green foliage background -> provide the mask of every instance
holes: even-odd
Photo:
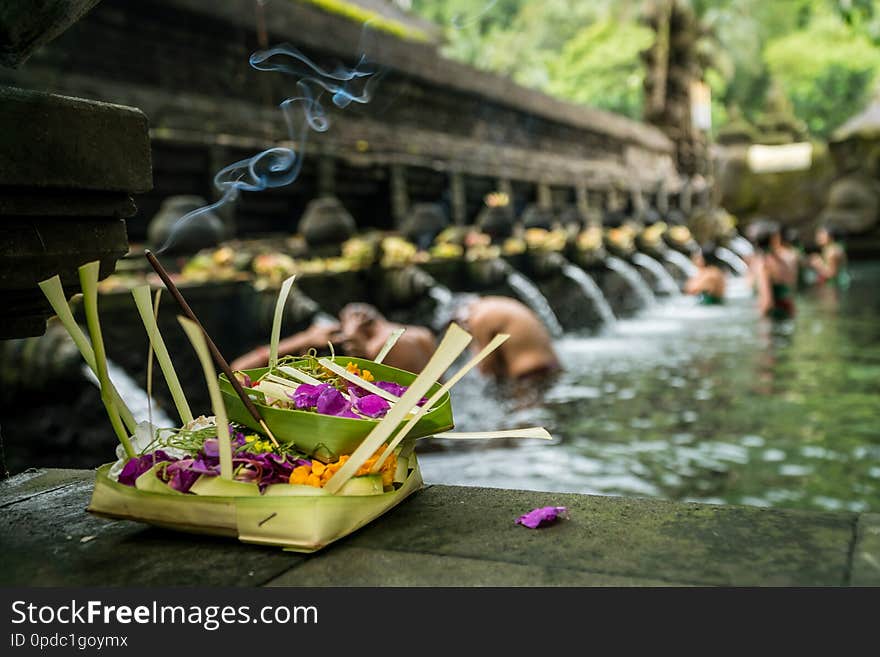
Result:
[[[692,8],[712,32],[698,46],[710,53],[714,65],[705,74],[713,93],[713,131],[723,126],[733,107],[755,122],[765,110],[769,90],[774,86],[788,98],[796,115],[816,137],[826,137],[840,124],[868,104],[880,79],[880,0],[689,0]],[[419,14],[443,26],[446,38],[443,54],[506,76],[524,85],[570,101],[609,110],[641,119],[644,69],[637,53],[650,45],[654,34],[638,20],[646,3],[641,0],[397,0]]]

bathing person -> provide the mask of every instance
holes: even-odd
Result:
[[[341,310],[338,322],[314,323],[307,329],[279,341],[278,356],[305,354],[310,349],[325,349],[329,342],[349,356],[374,359],[392,332],[403,325],[388,321],[375,307],[364,303],[350,303]],[[406,330],[382,362],[396,368],[418,373],[428,361],[436,348],[434,336],[427,328],[406,324]],[[243,355],[231,363],[232,370],[241,370],[267,366],[269,346],[261,346]]]
[[[347,355],[371,359],[376,357],[394,330],[401,328],[407,328],[383,361],[387,365],[412,372],[420,372],[428,362],[436,349],[436,341],[432,332],[423,326],[403,325],[389,321],[373,306],[364,303],[350,303],[343,308],[339,314],[344,351]]]
[[[786,255],[792,262],[796,263],[797,269],[797,283],[799,288],[808,286],[815,281],[815,272],[810,265],[797,229],[790,227],[782,231],[781,237],[782,249]]]
[[[500,379],[519,379],[551,373],[560,369],[560,364],[552,346],[550,334],[540,320],[527,306],[515,299],[502,296],[475,296],[461,303],[453,319],[473,335],[472,347],[475,353],[487,345],[497,334],[504,333],[512,336],[478,366],[483,374]]]
[[[849,281],[846,269],[846,253],[839,241],[839,234],[833,227],[823,226],[816,231],[816,243],[821,249],[820,253],[811,255],[810,265],[816,273],[818,284],[830,283],[839,287],[846,287]]]
[[[706,305],[717,305],[723,303],[726,283],[726,278],[720,262],[715,253],[714,245],[709,244],[694,253],[693,261],[697,268],[697,272],[685,283],[684,289],[685,293],[698,296],[699,303]]]
[[[793,317],[795,313],[794,294],[797,282],[797,263],[782,248],[781,230],[777,223],[769,221],[761,221],[753,225],[752,239],[756,249],[753,273],[758,295],[758,306],[762,315],[775,319],[788,319]]]
[[[311,349],[321,350],[327,348],[329,342],[336,348],[342,346],[342,338],[339,322],[328,322],[324,323],[316,322],[304,330],[280,340],[278,346],[278,356],[295,355],[303,355]],[[268,366],[269,349],[267,345],[258,347],[240,356],[229,364],[231,369],[236,371]]]

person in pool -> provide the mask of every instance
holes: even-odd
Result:
[[[548,374],[561,369],[559,360],[553,348],[550,333],[534,312],[518,300],[503,296],[478,296],[474,295],[462,301],[452,318],[473,335],[472,347],[475,353],[481,350],[499,333],[509,334],[510,338],[477,366],[483,374],[498,379],[521,379]]]
[[[764,220],[752,225],[752,239],[756,249],[753,272],[758,298],[758,305],[761,315],[780,320],[792,318],[795,314],[794,294],[797,282],[797,264],[782,247],[781,228],[776,222]]]
[[[397,324],[386,319],[375,307],[365,303],[349,303],[340,312],[338,322],[315,322],[307,329],[278,341],[278,356],[305,354],[310,349],[325,349],[329,342],[349,356],[374,359],[393,331],[402,327],[407,329],[386,356],[383,363],[393,367],[417,373],[426,365],[436,348],[436,342],[432,332],[423,326]],[[261,346],[237,358],[230,366],[234,370],[243,370],[266,366],[268,362],[269,346]]]
[[[390,366],[416,373],[420,372],[428,362],[436,349],[437,345],[434,334],[424,326],[398,324],[387,320],[374,306],[364,303],[349,303],[340,311],[339,318],[341,323],[342,345],[347,355],[365,358],[372,360],[376,357],[392,333],[401,327],[406,329],[382,362]]]
[[[726,278],[720,261],[715,254],[714,245],[710,244],[702,247],[694,253],[693,261],[697,268],[696,273],[685,283],[684,290],[687,294],[697,295],[700,304],[707,305],[717,305],[723,303],[725,292]]]
[[[816,232],[816,244],[821,249],[820,253],[813,254],[810,259],[810,265],[817,275],[817,284],[829,283],[841,288],[846,287],[849,279],[846,269],[847,260],[845,251],[839,240],[840,235],[835,229],[829,226],[821,226]]]

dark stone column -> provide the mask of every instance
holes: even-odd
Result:
[[[466,222],[466,193],[463,174],[459,171],[452,171],[450,174],[450,189],[452,220],[455,225],[464,225]]]
[[[398,164],[392,164],[390,170],[391,203],[392,209],[392,215],[395,226],[399,228],[403,223],[407,215],[409,204],[408,189],[407,191],[405,169],[404,165]]]
[[[124,219],[134,214],[136,208],[130,195],[147,191],[152,187],[151,161],[146,117],[138,109],[6,87],[0,89],[0,124],[14,128],[0,131],[0,298],[5,316],[0,324],[0,338],[37,336],[45,331],[45,320],[53,314],[36,283],[58,273],[68,294],[78,291],[77,266],[100,259],[102,278],[113,272],[116,263],[129,249]]]

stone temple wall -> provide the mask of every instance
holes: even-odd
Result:
[[[671,142],[657,129],[608,113],[567,104],[438,56],[435,43],[415,41],[381,32],[366,37],[358,24],[307,3],[279,2],[265,5],[268,44],[290,43],[324,66],[340,60],[351,66],[363,50],[386,70],[371,103],[341,110],[327,107],[332,124],[327,133],[310,135],[301,178],[285,189],[246,195],[225,218],[231,236],[294,231],[306,202],[323,193],[337,194],[361,226],[388,228],[397,224],[411,202],[443,202],[456,223],[471,223],[486,193],[500,187],[513,190],[516,203],[585,204],[608,191],[652,193],[659,185],[673,190],[678,183]],[[148,222],[168,195],[195,193],[209,199],[217,197],[210,181],[218,169],[288,138],[278,103],[296,92],[292,77],[255,71],[247,64],[250,53],[260,48],[253,2],[198,0],[105,0],[54,42],[37,51],[20,69],[0,70],[0,83],[140,107],[149,119],[154,173],[154,190],[135,199],[139,213],[127,221],[130,240],[144,241]]]

